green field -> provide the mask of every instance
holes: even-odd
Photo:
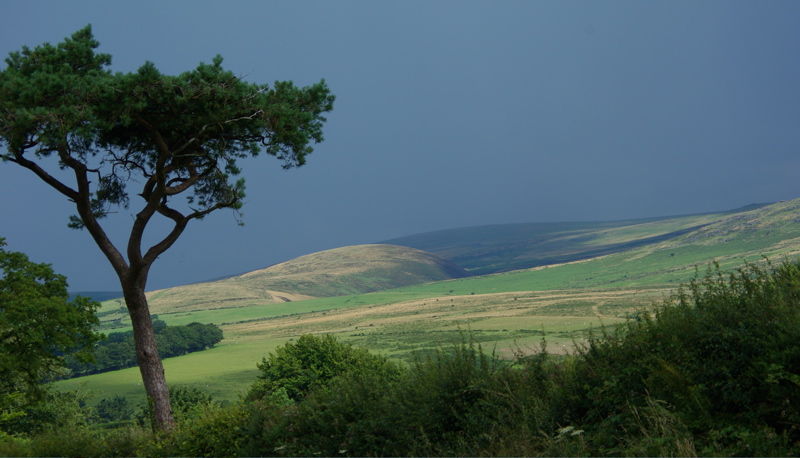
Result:
[[[162,291],[151,299],[160,318],[172,326],[195,322],[219,324],[226,337],[215,349],[164,360],[169,384],[199,387],[219,399],[235,399],[256,378],[256,363],[278,346],[305,333],[330,333],[359,346],[407,361],[419,352],[456,341],[460,332],[471,332],[476,341],[502,355],[536,349],[544,336],[548,341],[548,351],[563,352],[600,327],[621,322],[642,308],[662,300],[715,261],[726,269],[734,269],[746,262],[762,262],[764,255],[779,260],[796,257],[800,249],[800,201],[789,201],[745,211],[638,222],[634,224],[594,227],[591,238],[586,227],[558,226],[563,237],[581,239],[575,257],[582,258],[591,247],[627,246],[631,248],[583,260],[495,274],[424,283],[375,292],[276,302],[273,298],[285,293],[246,290],[247,282],[232,279]],[[93,392],[95,400],[120,394],[140,402],[144,396],[137,368],[58,382],[64,388],[82,387]],[[118,302],[104,302],[102,321],[125,331],[125,318]],[[208,301],[207,309],[186,299],[193,297],[219,297],[218,302]],[[232,293],[240,300],[225,300]],[[462,245],[459,256],[467,255]],[[515,244],[523,243],[516,235]]]
[[[271,341],[267,339],[260,342],[248,342],[239,344],[235,339],[227,339],[216,347],[212,349],[175,358],[164,359],[164,364],[169,383],[175,385],[197,387],[210,394],[216,399],[236,399],[240,391],[248,386],[254,380],[257,373],[256,364],[284,339]],[[145,394],[138,368],[130,368],[122,370],[99,374],[58,382],[59,386],[65,389],[78,389],[91,391],[95,400],[118,395],[122,395],[137,403],[144,403]]]

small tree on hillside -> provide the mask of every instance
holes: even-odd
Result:
[[[232,178],[240,173],[236,160],[264,152],[283,160],[284,169],[304,164],[312,142],[322,142],[323,114],[331,110],[334,99],[324,81],[301,89],[288,82],[277,82],[271,86],[246,83],[222,67],[222,57],[177,76],[162,75],[150,61],[133,73],[112,73],[108,68],[112,57],[94,52],[99,45],[88,26],[56,46],[48,44],[11,53],[0,76],[0,144],[7,148],[1,159],[26,168],[73,203],[77,214],[70,219],[69,227],[86,229],[117,273],[134,329],[137,357],[147,394],[153,400],[156,424],[168,430],[174,424],[164,372],[158,352],[145,293],[146,282],[152,263],[176,242],[190,221],[199,219],[222,208],[241,209],[245,182]],[[138,206],[123,250],[114,245],[99,222],[111,212],[132,203],[126,186],[132,183],[139,186],[133,198]],[[149,247],[143,245],[144,228],[160,217],[172,226],[161,240]],[[69,181],[49,167],[55,157],[58,167],[70,173]]]

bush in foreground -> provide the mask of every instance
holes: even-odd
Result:
[[[575,372],[565,379],[565,386],[559,395],[559,407],[565,414],[561,421],[581,423],[596,453],[622,453],[632,444],[639,454],[686,453],[676,445],[690,438],[700,454],[768,455],[800,452],[800,414],[796,400],[800,399],[800,264],[786,262],[776,268],[767,270],[751,265],[730,274],[723,273],[717,265],[701,280],[693,281],[674,298],[622,327],[592,339],[579,355]]]
[[[183,419],[171,436],[156,439],[140,429],[100,432],[81,428],[58,445],[53,432],[30,438],[6,438],[1,453],[17,455],[72,455],[227,456],[422,456],[591,456],[800,455],[800,413],[795,405],[800,391],[800,264],[787,262],[773,269],[750,266],[727,275],[714,266],[705,277],[691,282],[674,297],[617,328],[603,331],[566,358],[547,354],[545,349],[532,355],[519,354],[514,361],[502,361],[485,352],[466,335],[450,347],[421,357],[405,369],[329,337],[304,336],[261,363],[262,374],[245,401],[224,406],[206,404]]]
[[[277,348],[275,352],[262,360],[257,366],[261,372],[256,383],[252,386],[246,398],[253,401],[278,392],[284,393],[289,399],[296,401],[304,398],[311,390],[323,388],[334,379],[348,373],[357,372],[385,372],[389,375],[399,372],[399,368],[385,358],[342,342],[330,335],[317,336],[313,335],[303,335],[295,342],[291,342]]]

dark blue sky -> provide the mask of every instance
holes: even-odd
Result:
[[[637,1],[633,2],[511,1],[489,2],[457,1],[212,1],[27,1],[0,4],[0,52],[3,56],[24,46],[58,42],[90,22],[103,52],[112,54],[114,71],[133,71],[149,59],[164,73],[177,74],[222,54],[227,68],[255,83],[289,79],[302,86],[325,79],[338,98],[325,129],[327,141],[317,146],[305,167],[284,172],[276,160],[265,157],[244,163],[248,189],[244,227],[238,227],[231,212],[221,212],[190,226],[180,241],[154,264],[147,289],[158,289],[260,268],[312,252],[453,227],[520,222],[612,220],[713,211],[800,197],[800,1]],[[71,290],[118,290],[112,270],[85,232],[68,230],[69,203],[26,171],[11,164],[0,164],[0,237],[5,237],[11,250],[26,252],[36,262],[49,262],[70,280]],[[121,244],[132,218],[123,213],[110,220],[108,231]]]

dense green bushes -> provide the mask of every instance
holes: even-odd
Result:
[[[0,236],[0,431],[18,431],[21,425],[30,421],[32,413],[47,408],[43,404],[49,403],[57,394],[48,391],[46,381],[51,380],[65,371],[64,353],[71,353],[76,361],[90,361],[94,345],[102,336],[93,330],[99,321],[94,313],[101,304],[79,296],[69,300],[67,278],[54,272],[49,264],[31,262],[24,253],[5,251],[5,240]]]
[[[439,454],[443,452],[443,443],[453,444],[451,448],[457,449],[459,441],[470,435],[483,433],[487,425],[480,420],[485,414],[474,415],[485,407],[480,400],[490,397],[491,389],[486,384],[494,384],[493,374],[504,364],[484,354],[471,343],[461,342],[449,352],[442,352],[420,360],[410,368],[401,370],[387,362],[383,365],[353,366],[323,386],[313,390],[298,402],[283,409],[283,421],[277,425],[273,424],[274,415],[253,415],[253,419],[267,422],[264,426],[254,425],[263,434],[253,437],[244,454],[312,455],[319,454],[330,456],[353,455],[394,455]],[[268,407],[268,412],[274,412],[274,407]]]
[[[368,365],[333,378],[289,402],[251,403],[238,453],[293,455],[687,455],[775,455],[800,453],[800,416],[795,405],[800,397],[800,265],[786,262],[777,268],[762,269],[752,265],[731,274],[723,274],[716,266],[667,301],[643,312],[620,328],[602,330],[568,357],[550,356],[544,351],[505,362],[488,355],[466,337],[451,348],[419,359],[396,376],[370,371]]]
[[[384,371],[390,374],[398,372],[399,368],[385,358],[371,354],[366,351],[339,342],[333,336],[327,335],[320,337],[309,335],[303,335],[295,342],[277,348],[275,354],[271,354],[257,365],[261,373],[247,396],[251,400],[259,399],[268,393],[283,392],[290,400],[299,400],[316,388],[323,388],[333,379],[351,371],[379,372]]]
[[[100,401],[96,407],[96,412],[98,419],[102,422],[122,422],[130,420],[134,413],[134,408],[124,396],[117,395],[111,398],[105,398]]]
[[[205,403],[184,416],[170,436],[157,439],[140,432],[96,432],[96,444],[85,454],[133,454],[157,456],[233,456],[237,455],[306,456],[456,456],[589,456],[800,455],[800,323],[800,264],[787,262],[775,268],[762,269],[752,265],[728,275],[715,267],[667,301],[641,313],[622,327],[602,330],[568,356],[548,355],[545,347],[533,354],[520,353],[513,361],[500,360],[470,340],[468,333],[449,348],[421,356],[413,364],[403,367],[329,337],[305,336],[279,349],[259,364],[262,374],[243,401],[226,405]],[[8,438],[0,453],[41,454],[49,436],[23,443],[21,438]],[[67,439],[62,455],[81,449]],[[78,442],[88,436],[84,429],[68,436]]]
[[[775,269],[765,270],[752,265],[732,274],[724,274],[716,267],[702,280],[693,281],[673,299],[624,327],[594,338],[580,355],[578,368],[561,396],[568,400],[566,411],[572,413],[569,419],[586,425],[587,437],[592,436],[598,451],[614,451],[620,435],[640,426],[637,415],[658,405],[692,435],[699,454],[727,453],[756,455],[780,453],[784,444],[798,444],[800,437],[800,415],[797,404],[800,392],[800,264],[785,263]]]

